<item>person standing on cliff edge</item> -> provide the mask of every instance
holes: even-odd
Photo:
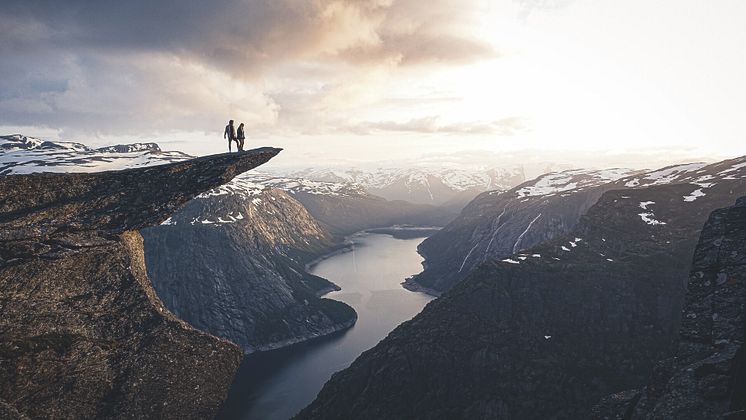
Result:
[[[240,123],[237,130],[237,142],[238,150],[243,152],[245,136],[244,127],[244,123]]]
[[[228,124],[225,128],[224,135],[224,139],[228,139],[229,152],[231,152],[231,145],[233,141],[236,141],[238,147],[238,141],[236,135],[236,131],[234,125],[234,121],[231,119]]]

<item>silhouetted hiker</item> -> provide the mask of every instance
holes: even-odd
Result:
[[[224,135],[224,139],[227,138],[228,140],[229,152],[231,152],[231,145],[234,140],[238,145],[238,141],[236,138],[236,133],[233,120],[229,120],[228,124],[225,128]]]
[[[244,128],[244,123],[241,123],[238,128],[237,131],[237,137],[238,149],[239,151],[243,151],[245,137]]]

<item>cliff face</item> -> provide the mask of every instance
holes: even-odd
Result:
[[[681,312],[681,326],[676,357],[660,363],[646,386],[640,390],[630,390],[607,397],[595,408],[594,417],[600,419],[702,419],[718,418],[735,419],[746,417],[746,350],[743,345],[746,335],[746,231],[746,198],[741,198],[735,206],[713,212],[703,230],[695,254],[687,289],[684,308]]]
[[[548,174],[522,184],[506,192],[494,191],[480,194],[463,209],[457,218],[439,232],[424,241],[417,249],[425,259],[423,272],[409,279],[405,287],[414,290],[423,290],[437,295],[449,289],[469,275],[471,271],[486,261],[509,256],[516,252],[567,233],[574,228],[580,217],[596,202],[603,192],[614,188],[611,181],[630,172],[623,170],[608,171],[570,171]]]
[[[46,418],[208,418],[216,414],[243,354],[235,345],[196,330],[167,312],[151,286],[145,270],[142,239],[137,230],[160,223],[195,195],[230,181],[235,175],[260,165],[276,155],[280,149],[263,148],[238,154],[212,156],[150,168],[92,174],[57,174],[13,175],[0,178],[0,401],[3,412]]]
[[[147,266],[157,292],[168,308],[191,325],[239,344],[247,352],[265,350],[306,340],[351,326],[357,317],[353,309],[343,303],[317,297],[322,293],[336,289],[334,284],[305,272],[305,263],[333,246],[331,235],[314,220],[300,203],[281,190],[246,184],[234,184],[229,187],[213,190],[191,201],[164,224],[144,231]]]
[[[700,230],[712,209],[727,205],[746,192],[746,178],[741,161],[730,161],[711,169],[727,175],[707,186],[705,194],[691,194],[700,186],[689,184],[665,185],[606,192],[569,234],[500,261],[485,263],[412,320],[400,326],[374,348],[362,354],[349,368],[334,375],[311,405],[299,414],[299,418],[343,419],[404,418],[450,419],[459,418],[588,418],[592,407],[602,396],[640,384],[650,373],[654,362],[674,352],[685,282]]]

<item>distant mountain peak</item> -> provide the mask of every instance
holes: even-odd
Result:
[[[80,143],[58,141],[54,142],[18,134],[0,136],[0,149],[4,152],[0,157],[0,175],[15,174],[24,174],[38,172],[97,172],[109,170],[117,170],[171,163],[188,159],[193,156],[180,152],[174,151],[163,152],[157,143],[137,143],[108,146],[95,149]]]
[[[57,149],[88,150],[88,147],[80,143],[68,142],[54,142],[41,139],[20,134],[14,134],[12,135],[0,136],[0,149],[5,151],[16,150],[25,150],[42,149],[53,150]]]
[[[525,180],[523,169],[519,167],[511,169],[503,168],[494,168],[474,170],[454,168],[422,167],[380,167],[372,169],[350,168],[309,168],[282,174],[283,176],[301,178],[315,181],[356,184],[369,193],[391,200],[403,200],[424,204],[444,204],[455,200],[466,202],[478,194],[488,190],[507,190],[519,184]]]
[[[10,135],[0,136],[0,149],[8,150],[19,149],[27,150],[38,149],[63,150],[66,149],[70,150],[109,153],[126,153],[143,152],[147,151],[152,152],[163,152],[158,144],[153,142],[139,142],[128,144],[121,144],[102,147],[94,149],[80,143],[63,141],[50,141],[28,136],[21,134],[14,134]]]
[[[102,152],[119,153],[128,153],[145,151],[156,152],[162,152],[162,151],[158,144],[151,142],[146,143],[141,143],[123,144],[111,146],[102,147],[95,150]]]

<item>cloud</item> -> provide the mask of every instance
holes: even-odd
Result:
[[[452,63],[469,62],[479,58],[496,57],[498,53],[485,44],[474,40],[446,35],[436,35],[413,33],[402,35],[391,35],[387,37],[381,43],[358,45],[341,52],[341,58],[361,63],[379,62],[389,60],[399,65],[413,65],[437,62],[444,63]]]
[[[3,124],[51,127],[64,130],[67,136],[86,134],[119,134],[162,133],[174,131],[203,131],[210,128],[219,130],[228,115],[254,125],[271,125],[277,119],[278,107],[261,89],[234,79],[224,74],[211,71],[200,64],[182,60],[172,56],[131,54],[124,57],[108,56],[89,57],[65,53],[51,53],[22,62],[0,62],[0,73],[9,75],[0,80],[0,118]]]
[[[349,130],[358,134],[367,134],[378,131],[420,133],[431,133],[462,134],[473,135],[471,134],[510,136],[523,129],[523,125],[520,118],[515,117],[511,117],[490,121],[482,121],[451,123],[443,124],[438,117],[430,116],[404,121],[386,121],[366,122],[355,124],[349,127]]]
[[[534,11],[541,10],[554,10],[566,7],[575,0],[512,0],[520,6],[521,10],[521,17],[528,18]]]
[[[401,68],[459,65],[497,55],[490,45],[468,35],[467,29],[474,18],[462,2],[455,0],[265,0],[163,1],[141,0],[65,0],[3,0],[0,15],[0,124],[45,126],[79,133],[150,132],[157,130],[209,130],[221,126],[228,115],[251,124],[258,130],[292,130],[298,132],[332,130],[349,119],[348,111],[360,106]]]
[[[86,0],[50,1],[5,0],[0,13],[2,44],[4,51],[22,44],[26,49],[44,50],[49,48],[75,50],[83,48],[96,49],[102,52],[160,52],[184,56],[221,69],[235,76],[247,76],[278,62],[290,59],[323,59],[385,61],[395,59],[404,64],[437,61],[463,60],[490,53],[490,47],[478,40],[466,38],[452,31],[465,23],[460,19],[456,0],[434,0],[425,4],[412,0],[238,0],[194,1],[166,0],[162,1],[140,0],[121,1],[103,0],[92,2]]]

